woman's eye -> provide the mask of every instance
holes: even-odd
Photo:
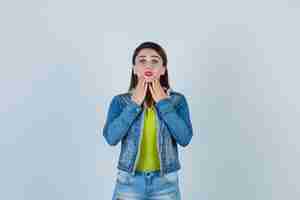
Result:
[[[156,63],[155,64],[159,62],[156,60],[152,60],[152,63]]]
[[[147,61],[143,59],[143,60],[138,61],[141,63],[145,63]]]

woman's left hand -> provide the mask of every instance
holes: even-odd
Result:
[[[155,80],[151,82],[153,84],[149,84],[149,88],[153,98],[156,103],[161,100],[167,98],[168,98],[168,96],[162,87],[159,81],[160,80]]]

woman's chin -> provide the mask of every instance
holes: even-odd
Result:
[[[148,83],[153,81],[154,80],[153,77],[149,77],[145,76],[145,81]]]
[[[153,76],[144,76],[146,82],[148,83],[154,81],[156,78]]]

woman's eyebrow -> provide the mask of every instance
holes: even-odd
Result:
[[[150,57],[154,57],[160,59],[161,59],[159,56],[153,55]],[[137,57],[142,58],[147,57],[143,55],[142,55]]]
[[[155,57],[159,59],[160,59],[160,57],[155,55],[154,55],[150,57]]]

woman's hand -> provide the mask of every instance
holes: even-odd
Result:
[[[138,83],[134,92],[131,98],[133,101],[140,105],[142,104],[146,95],[148,83],[147,85],[145,78],[141,77],[140,79],[139,77]]]
[[[149,84],[149,87],[153,98],[156,103],[161,100],[167,98],[168,96],[165,92],[160,83],[159,80],[155,80],[150,83],[152,84]]]

